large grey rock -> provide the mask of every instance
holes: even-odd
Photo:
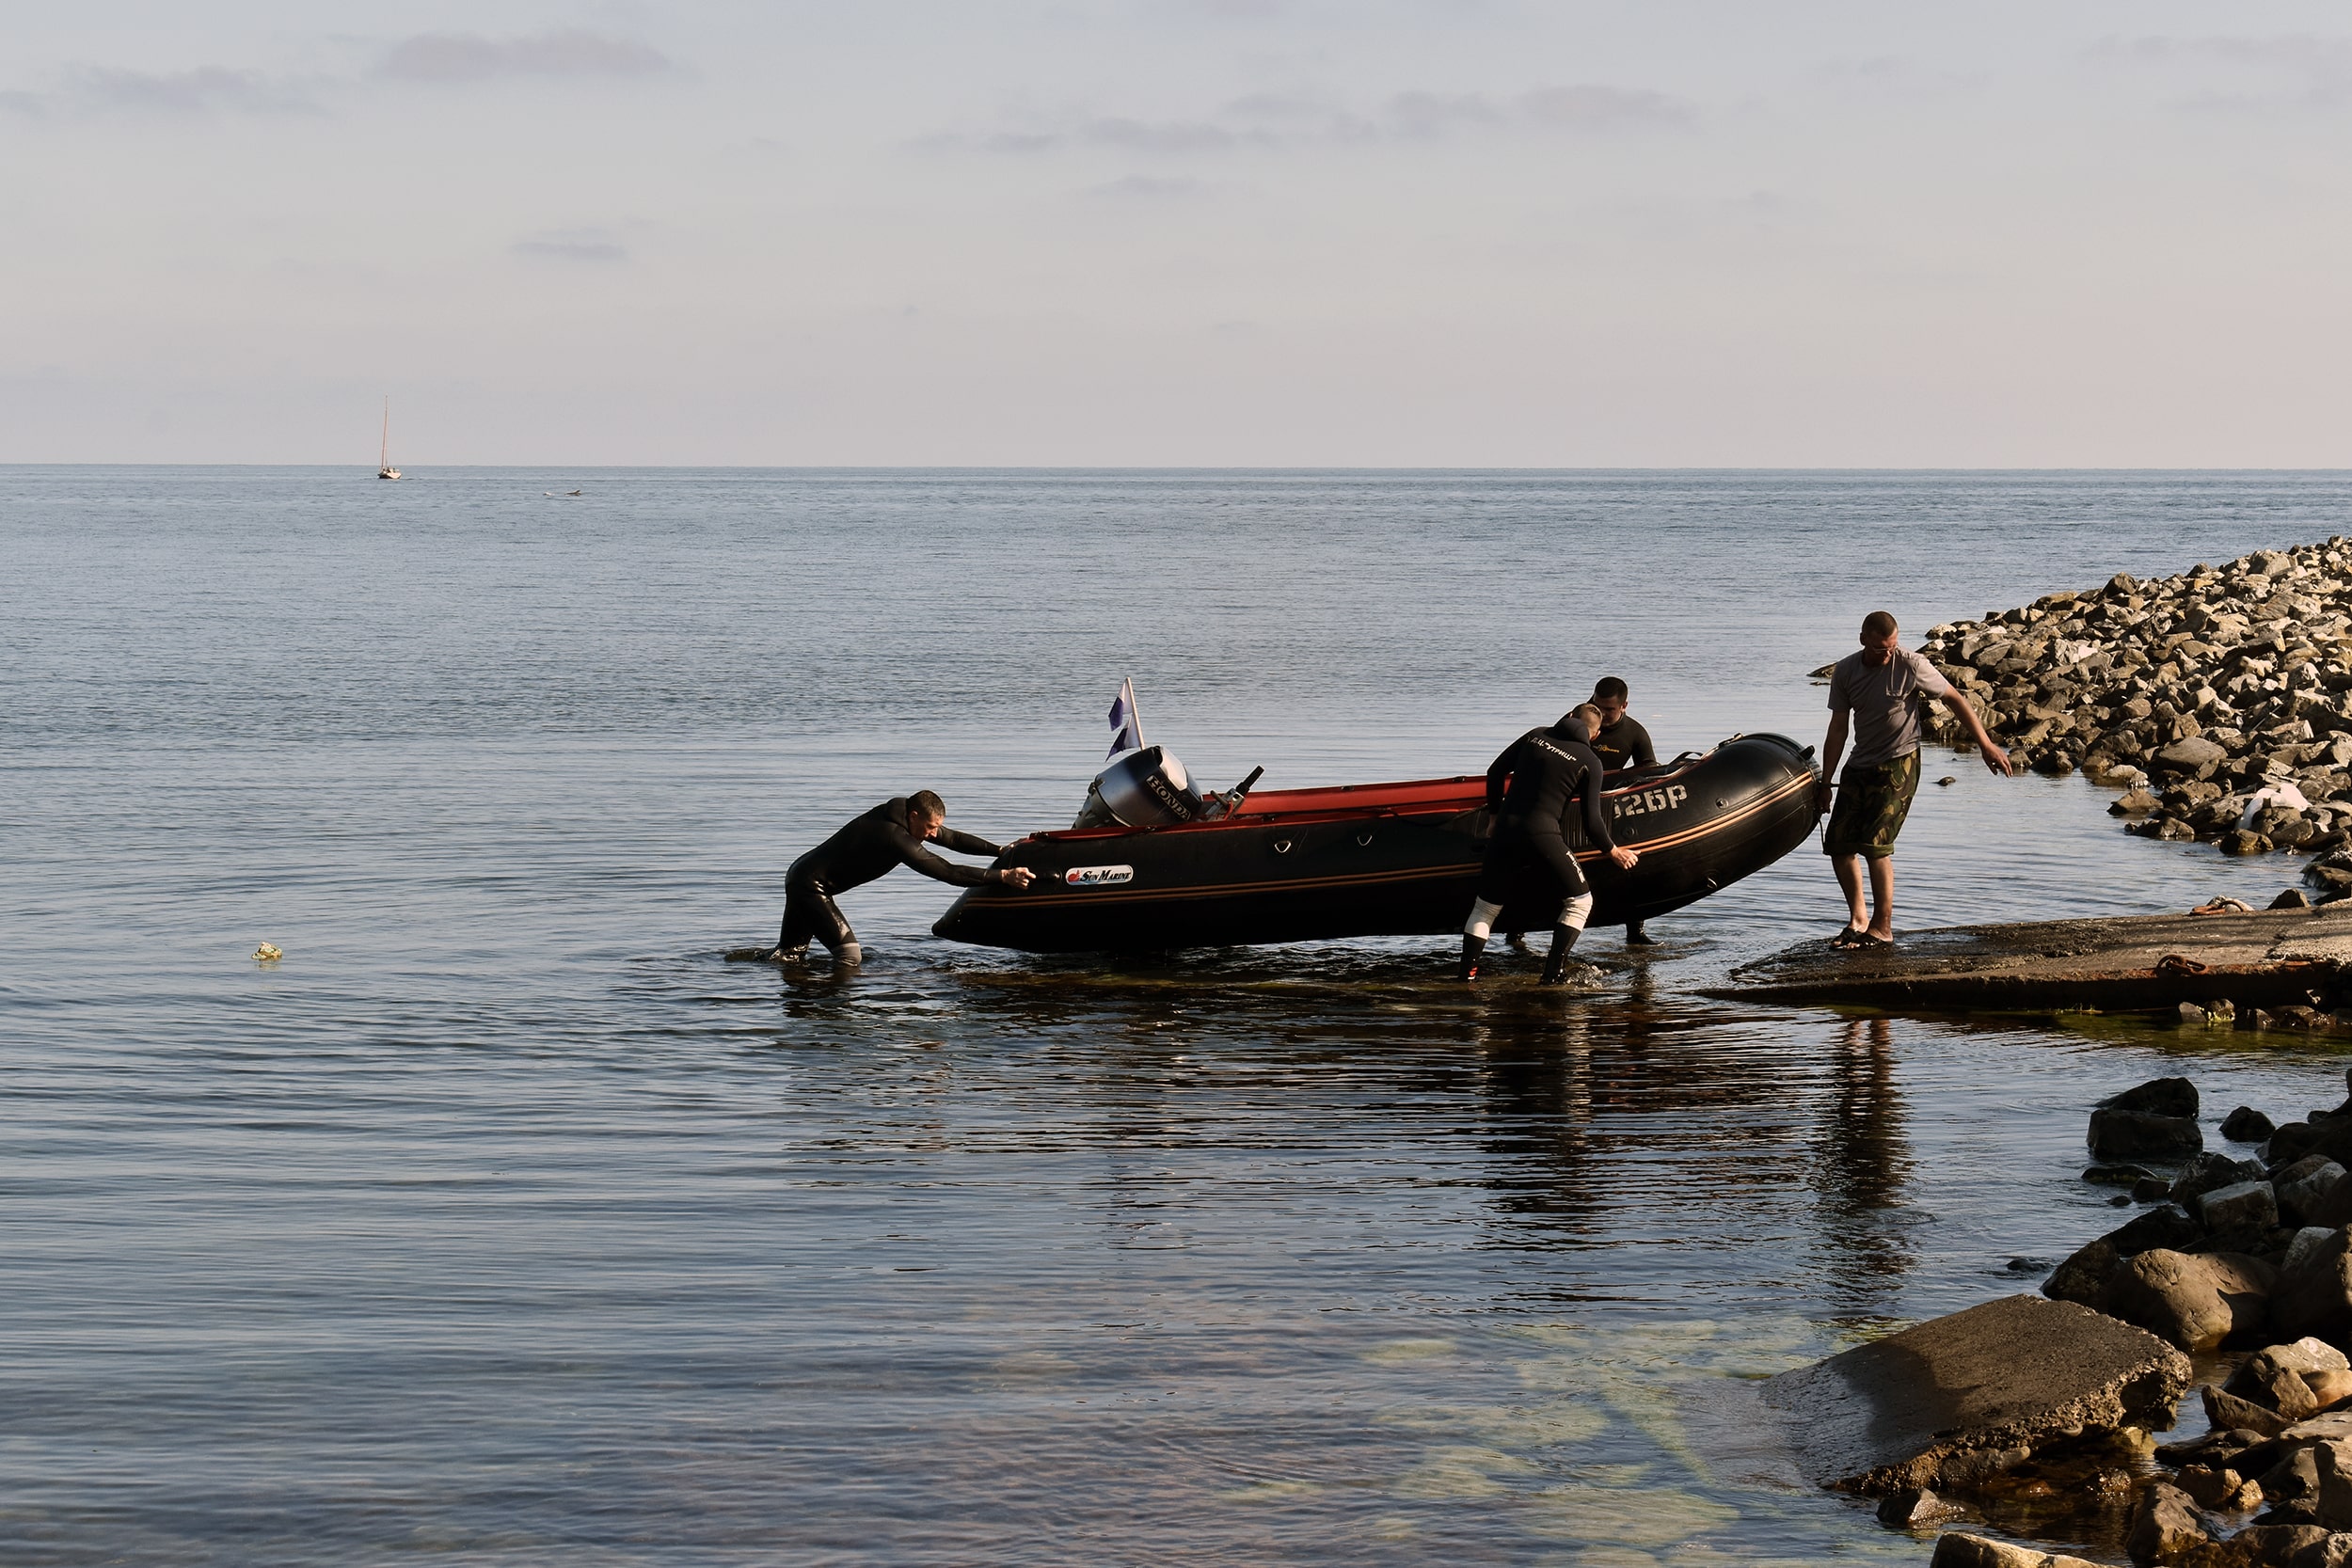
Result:
[[[2090,1113],[2087,1140],[2093,1157],[2104,1162],[2142,1157],[2171,1158],[2194,1153],[2203,1147],[2201,1131],[2194,1117],[2177,1117],[2121,1108],[2101,1108]]]
[[[1918,1529],[1966,1516],[1970,1511],[1928,1490],[1914,1488],[1891,1494],[1882,1498],[1875,1512],[1879,1522],[1897,1528]]]
[[[2266,1230],[2278,1225],[2279,1215],[2273,1189],[2267,1181],[2248,1180],[2218,1188],[2201,1195],[2197,1201],[2201,1219],[2209,1230],[2223,1231],[2249,1228]]]
[[[2235,1254],[2191,1255],[2159,1248],[2130,1259],[2110,1282],[2104,1308],[2119,1318],[2157,1334],[2185,1351],[2212,1350],[2233,1336],[2260,1328],[2267,1315],[2269,1294],[2276,1281],[2275,1270],[2259,1259]]]
[[[2191,1550],[2213,1540],[2217,1533],[2185,1492],[2161,1481],[2145,1490],[2135,1509],[2125,1544],[2133,1562],[2141,1565],[2173,1563],[2187,1556]]]
[[[2352,1365],[2342,1351],[2315,1338],[2307,1337],[2290,1343],[2268,1346],[2249,1358],[2226,1382],[2225,1390],[2279,1413],[2290,1421],[2300,1420],[2352,1398]]]
[[[2333,1341],[2342,1341],[2352,1329],[2352,1228],[2339,1227],[2313,1247],[2297,1246],[2290,1250],[2300,1254],[2295,1271],[2283,1274],[2273,1293],[2271,1315],[2274,1326],[2281,1335],[2314,1336]]]
[[[2318,1444],[2313,1454],[2316,1470],[2316,1488],[2312,1499],[2319,1523],[2333,1530],[2352,1529],[2352,1441],[2338,1439]]]
[[[2258,1161],[2239,1161],[2218,1152],[2201,1152],[2186,1162],[2171,1185],[2169,1196],[2194,1212],[2196,1198],[2214,1190],[2246,1181],[2267,1180],[2265,1167]]]
[[[2109,1284],[2123,1264],[2123,1255],[2105,1237],[2089,1243],[2060,1263],[2041,1287],[2042,1294],[2053,1300],[2072,1302],[2096,1308],[2105,1298]]]
[[[2298,1216],[2304,1224],[2333,1228],[2352,1222],[2352,1176],[2339,1175],[2336,1180],[2315,1193],[2310,1194],[2299,1206]]]
[[[2098,1101],[2098,1108],[2147,1113],[2170,1117],[2197,1117],[2200,1109],[2200,1096],[2192,1080],[2175,1076],[2147,1081]]]
[[[2154,1336],[2079,1305],[2022,1295],[2006,1297],[1930,1322],[1765,1382],[1766,1400],[1792,1418],[1792,1438],[1805,1468],[1825,1485],[1867,1496],[1970,1481],[2023,1461],[2035,1446],[2093,1431],[2165,1424],[2192,1374],[2187,1359]]]
[[[2211,777],[2218,766],[2228,759],[2228,751],[2217,742],[2200,736],[2193,736],[2169,743],[2155,752],[2152,762],[2154,771],[2166,775],[2191,775],[2202,779]]]
[[[1972,1534],[1954,1532],[1940,1536],[1929,1568],[2097,1568],[2087,1560],[2061,1554],[2046,1554],[2039,1550]]]
[[[2328,1192],[2345,1174],[2344,1167],[2326,1155],[2308,1155],[2286,1165],[2274,1180],[2274,1189],[2281,1216],[2300,1226],[2319,1223],[2308,1217]]]
[[[2241,1395],[2205,1384],[2199,1390],[2202,1406],[2211,1430],[2225,1432],[2251,1432],[2266,1437],[2277,1437],[2294,1423],[2292,1418]]]

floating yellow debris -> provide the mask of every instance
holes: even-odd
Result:
[[[265,964],[275,962],[283,957],[282,950],[268,942],[262,942],[253,955],[255,961]]]

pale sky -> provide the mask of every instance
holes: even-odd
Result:
[[[1515,0],[1070,0],[1049,3],[456,4],[18,2],[0,65],[0,461],[373,463],[380,396],[392,397],[394,457],[415,471],[466,464],[2170,467],[2352,467],[2352,13],[2339,3],[1518,3]]]

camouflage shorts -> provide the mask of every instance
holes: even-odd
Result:
[[[1919,784],[1920,753],[1915,750],[1882,766],[1860,768],[1849,767],[1842,773],[1823,841],[1824,852],[1832,856],[1859,855],[1874,859],[1890,855]]]

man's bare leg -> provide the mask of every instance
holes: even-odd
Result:
[[[1871,935],[1891,942],[1894,885],[1894,868],[1891,855],[1867,857],[1869,863],[1869,879],[1874,914],[1867,928]],[[1860,900],[1857,895],[1853,900],[1858,915]]]
[[[1848,929],[1859,932],[1867,927],[1868,913],[1865,903],[1864,879],[1860,855],[1841,855],[1833,857],[1833,867],[1841,889],[1848,900],[1850,909]]]

